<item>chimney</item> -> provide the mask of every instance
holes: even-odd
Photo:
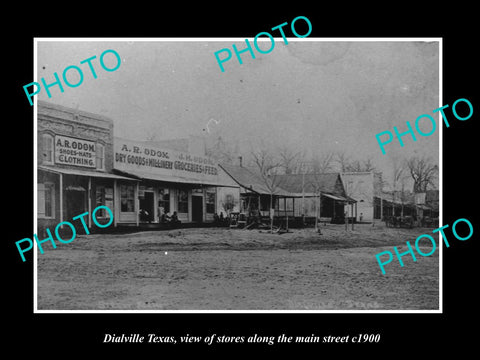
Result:
[[[239,166],[242,167],[243,166],[242,161],[242,156],[240,156],[238,157],[239,161]]]

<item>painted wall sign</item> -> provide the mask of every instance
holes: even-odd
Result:
[[[219,172],[216,163],[210,158],[167,149],[162,149],[140,142],[124,139],[116,138],[114,142],[114,168],[116,169],[134,174],[147,174],[161,176],[167,176],[173,178],[181,178],[193,181],[204,182],[217,182]]]
[[[96,149],[95,142],[58,135],[55,135],[55,163],[60,164],[94,168],[96,167]]]

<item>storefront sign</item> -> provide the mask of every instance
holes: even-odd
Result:
[[[191,181],[208,183],[217,182],[218,174],[218,168],[215,162],[211,158],[166,149],[162,149],[139,142],[116,138],[114,144],[114,168],[126,172],[141,176],[149,173],[155,179],[159,176],[166,176],[165,181],[174,181],[178,178]]]
[[[96,168],[96,147],[94,142],[86,140],[57,135],[55,137],[55,163],[69,165],[93,168]]]

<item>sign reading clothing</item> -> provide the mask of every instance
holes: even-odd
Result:
[[[160,149],[143,143],[124,139],[115,139],[114,150],[115,148],[115,159],[114,166],[116,169],[134,174],[147,174],[161,176],[166,176],[175,182],[175,177],[189,180],[209,183],[217,181],[218,170],[216,165],[210,158],[171,150]]]
[[[95,142],[86,140],[57,135],[55,137],[55,163],[93,168],[96,168],[96,151]]]

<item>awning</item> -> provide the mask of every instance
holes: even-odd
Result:
[[[344,201],[344,202],[348,201],[347,199],[342,197],[329,194],[325,193],[322,192],[322,195],[330,198],[336,200],[340,201]]]
[[[338,201],[349,202],[357,202],[356,200],[350,197],[346,198],[337,195],[327,194],[329,193],[320,192],[321,196],[325,196]],[[290,197],[301,198],[305,197],[306,198],[310,198],[314,197],[315,198],[319,196],[319,194],[317,193],[313,193],[307,192],[309,193],[289,193],[284,196],[286,197]]]
[[[392,204],[400,206],[416,206],[413,203],[405,201],[403,204],[401,200],[395,200],[395,201],[387,199],[383,199],[383,202],[386,203]],[[417,206],[419,206],[420,205],[416,205]]]
[[[432,208],[428,206],[421,204],[417,204],[416,207],[420,209],[427,210],[432,210]]]
[[[78,185],[69,185],[65,187],[65,190],[68,191],[85,191],[87,190],[83,187]]]
[[[271,195],[271,193],[269,189],[264,185],[257,184],[254,186],[251,185],[248,187],[241,185],[245,190],[251,191],[259,195]],[[274,190],[272,195],[279,197],[284,197],[288,198],[299,197],[296,193],[291,193],[279,187],[278,187]]]
[[[140,180],[151,180],[164,182],[176,184],[177,183],[196,185],[210,186],[231,187],[238,187],[230,184],[222,184],[217,182],[211,181],[194,180],[194,179],[175,176],[175,177],[157,174],[147,173],[137,171],[134,173],[126,172],[118,169],[114,169],[114,171],[126,176],[128,176]]]
[[[318,194],[316,193],[304,192],[306,193],[289,193],[289,195],[285,197],[301,198],[305,197],[306,198],[313,198],[311,197],[317,198],[318,196]]]
[[[81,169],[72,169],[48,167],[49,166],[39,165],[37,170],[40,170],[58,174],[75,175],[91,177],[106,178],[118,179],[127,180],[137,180],[131,178],[118,175],[109,173],[103,172],[90,171]]]

